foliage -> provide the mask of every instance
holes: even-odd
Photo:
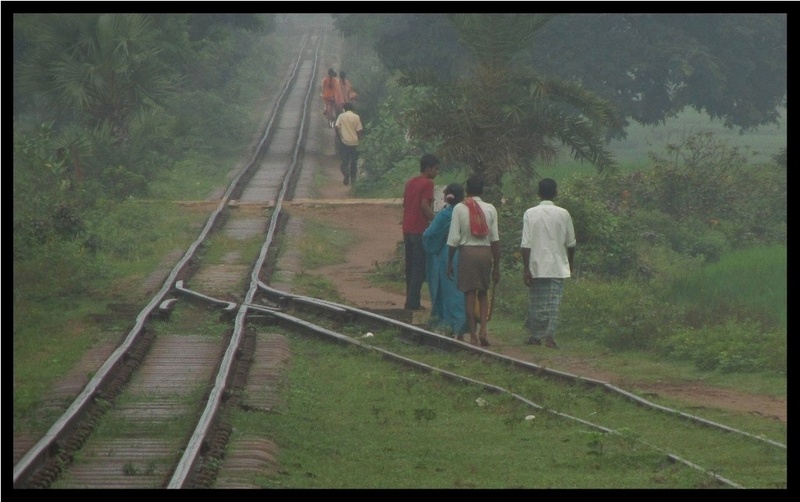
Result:
[[[598,281],[587,279],[581,279],[577,281],[568,281],[561,306],[559,331],[564,337],[567,332],[570,337],[589,340],[601,345],[617,350],[647,350],[652,348],[654,342],[666,335],[674,325],[678,312],[676,308],[662,302],[648,285],[632,281],[610,280]]]
[[[446,14],[334,14],[334,27],[347,38],[358,37],[360,44],[373,47],[382,63],[390,72],[422,69],[432,74],[440,75],[442,79],[449,80],[459,73],[463,66],[462,61],[468,54],[465,48],[459,43],[455,27],[450,23]]]
[[[15,69],[15,92],[41,96],[44,104],[54,107],[64,117],[74,117],[89,127],[105,124],[110,127],[115,142],[123,142],[129,137],[129,125],[134,116],[147,106],[164,101],[178,86],[178,77],[158,56],[160,45],[148,16],[135,14],[68,14],[64,15],[42,14],[15,16],[15,37],[23,39],[29,49]]]
[[[745,168],[747,160],[736,147],[730,147],[724,142],[717,139],[709,132],[699,132],[666,144],[666,156],[651,154],[654,181],[654,185],[651,190],[640,195],[644,204],[654,206],[680,222],[691,215],[702,214],[710,218],[727,218],[739,216],[732,212],[741,193],[742,172]]]
[[[23,258],[31,247],[48,242],[60,237],[68,237],[81,226],[73,211],[75,202],[71,192],[71,177],[67,171],[68,161],[66,152],[57,148],[58,140],[53,137],[52,124],[41,124],[38,129],[28,134],[23,134],[15,131],[14,138],[13,177],[14,181],[13,202],[13,254],[15,258]],[[65,215],[68,220],[62,221]]]
[[[515,58],[537,32],[552,16],[532,14],[494,14],[488,15],[456,14],[449,15],[335,16],[336,24],[347,37],[356,33],[370,41],[386,67],[399,72],[402,85],[415,87],[419,92],[413,105],[399,111],[400,122],[412,138],[438,142],[437,152],[444,161],[465,166],[468,170],[483,173],[487,181],[486,199],[495,203],[500,199],[502,181],[506,173],[517,169],[531,176],[534,162],[548,163],[555,157],[557,144],[564,144],[575,158],[592,162],[600,171],[615,164],[604,147],[605,135],[621,123],[605,101],[597,99],[575,83],[544,76],[525,66],[517,65]],[[410,36],[406,43],[398,46],[397,35],[405,36],[418,32],[427,34],[418,37]],[[414,65],[420,54],[425,54],[425,61]],[[421,46],[419,53],[408,48],[414,46]]]
[[[529,39],[513,31],[523,48],[514,61],[516,66],[537,68],[541,73],[556,78],[581,83],[586,89],[611,102],[620,115],[643,124],[657,125],[686,107],[707,111],[712,118],[724,121],[725,125],[746,130],[777,122],[779,107],[785,106],[787,89],[787,17],[784,13],[603,14],[555,14]],[[459,41],[460,34],[451,19],[459,15],[410,14],[340,14],[335,16],[335,23],[345,36],[359,35],[369,40],[388,69],[436,75],[444,81],[453,81],[470,67],[472,54]],[[507,24],[494,25],[495,34],[504,33],[525,23],[525,18],[538,15],[519,14],[481,15],[490,21],[501,20]]]
[[[652,154],[652,168],[625,173],[559,175],[559,191],[556,202],[570,211],[575,226],[578,249],[576,253],[576,276],[649,279],[657,270],[643,260],[641,254],[648,246],[663,246],[690,257],[700,257],[708,263],[717,261],[728,252],[758,243],[780,243],[786,240],[786,168],[777,162],[764,165],[749,165],[736,149],[704,132],[685,138],[684,143],[666,145],[666,152],[682,152],[675,162],[668,162],[659,154]],[[509,177],[511,189],[505,193],[499,212],[502,234],[503,256],[514,256],[519,242],[521,227],[521,216],[527,208],[539,202],[534,192],[536,183],[521,177]]]
[[[153,220],[160,212],[159,208],[137,202],[132,198],[121,203],[107,202],[99,203],[97,208],[87,214],[87,230],[86,241],[94,252],[113,257],[113,259],[135,259],[140,256],[150,254],[149,246],[158,239],[158,235],[152,235]]]
[[[261,78],[275,60],[274,50],[250,50],[265,32],[274,28],[269,15],[172,15],[88,14],[82,15],[22,14],[14,16],[15,77],[14,94],[14,258],[27,259],[36,254],[35,246],[52,241],[74,239],[90,251],[96,248],[100,237],[87,231],[87,215],[106,201],[146,196],[152,183],[181,158],[196,155],[197,150],[219,156],[232,152],[248,127],[241,117],[244,109],[242,89],[254,86],[253,78]],[[206,66],[201,65],[212,53],[220,57]],[[200,72],[206,80],[183,78]],[[247,60],[258,63],[241,68]]]
[[[785,244],[752,247],[726,254],[719,262],[711,264],[699,270],[683,270],[673,276],[667,291],[670,300],[687,305],[687,324],[698,326],[719,323],[726,318],[759,321],[764,330],[787,327],[787,248]]]
[[[658,229],[661,233],[674,235],[671,239],[674,248],[694,254],[705,254],[708,259],[715,260],[726,250],[747,246],[757,242],[779,242],[785,240],[786,208],[786,167],[778,162],[752,166],[736,147],[731,147],[708,132],[698,132],[666,146],[667,155],[651,154],[652,170],[638,171],[627,176],[619,182],[626,192],[626,206],[634,214],[647,214],[648,209],[669,217],[674,223],[672,231]]]
[[[31,306],[29,302],[42,301],[50,298],[85,297],[91,292],[91,284],[108,273],[105,263],[89,252],[88,248],[78,241],[62,239],[47,241],[26,247],[22,259],[15,260],[13,271],[14,294],[15,304]],[[41,273],[45,269],[49,273]]]
[[[397,91],[395,81],[391,76],[367,41],[358,34],[342,41],[344,48],[342,64],[340,71],[345,71],[354,88],[358,95],[355,105],[355,110],[360,116],[365,127],[365,137],[372,133],[371,124],[379,123],[378,115],[382,104]]]
[[[727,127],[747,130],[777,122],[779,106],[785,105],[787,90],[787,17],[784,13],[601,14],[561,14],[539,32],[526,62],[550,74],[582,82],[588,89],[613,102],[623,115],[643,124],[656,125],[687,107],[706,112],[714,119],[721,119]]]
[[[399,87],[394,79],[386,83],[387,91],[385,100],[381,103],[376,119],[366,124],[367,134],[359,147],[360,157],[363,161],[360,169],[366,176],[367,181],[387,183],[386,175],[391,171],[401,165],[416,165],[416,169],[412,172],[412,176],[419,173],[419,159],[422,154],[436,150],[435,144],[431,144],[408,137],[405,129],[398,120],[398,114],[412,106],[419,99],[420,91],[410,88]]]
[[[722,261],[704,266],[697,260],[664,248],[649,249],[647,257],[642,260],[653,274],[649,282],[617,281],[582,279],[568,281],[561,308],[559,332],[564,336],[590,340],[613,349],[637,349],[654,352],[677,361],[692,361],[700,371],[782,373],[786,371],[786,247],[777,247],[757,248],[726,254]]]
[[[531,68],[514,64],[514,57],[548,20],[550,16],[528,15],[481,15],[467,14],[450,16],[461,42],[468,47],[474,59],[467,68],[467,74],[454,80],[443,80],[433,76],[420,76],[409,70],[403,83],[420,86],[424,91],[417,104],[402,117],[412,137],[442,140],[438,151],[444,159],[464,164],[485,176],[488,189],[484,197],[495,203],[499,198],[504,174],[517,169],[532,175],[534,164],[551,164],[557,153],[559,144],[566,146],[574,158],[592,163],[600,172],[615,165],[613,158],[605,148],[606,135],[617,126],[618,120],[608,103],[587,92],[576,83],[548,77]]]
[[[723,373],[755,373],[764,372],[785,373],[787,369],[786,331],[764,331],[758,323],[730,319],[721,324],[698,329],[688,326],[680,328],[658,342],[658,352],[673,360],[690,361],[701,371],[717,371]]]

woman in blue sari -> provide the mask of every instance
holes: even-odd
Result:
[[[452,183],[445,188],[444,193],[445,206],[438,212],[423,234],[423,244],[426,255],[426,275],[432,306],[428,323],[430,329],[443,331],[463,340],[463,334],[468,331],[464,299],[464,293],[457,289],[457,276],[448,279],[447,271],[448,247],[446,243],[454,206],[464,199],[464,191],[462,186],[456,183]],[[454,270],[457,270],[458,253],[453,258]]]

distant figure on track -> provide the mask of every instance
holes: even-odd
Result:
[[[344,104],[344,112],[339,115],[336,120],[334,125],[336,132],[337,140],[341,162],[340,168],[343,175],[343,184],[348,185],[355,182],[357,173],[358,147],[363,131],[363,126],[359,116],[353,110],[353,104],[349,102]]]
[[[342,98],[346,102],[354,102],[358,100],[358,95],[354,89],[350,80],[346,78],[346,74],[344,71],[340,71],[339,76],[339,80]]]
[[[337,102],[342,101],[341,91],[337,74],[333,68],[329,68],[328,75],[322,80],[322,90],[320,95],[324,104],[324,110],[323,115],[328,121],[329,127],[333,127],[338,114],[337,106]]]

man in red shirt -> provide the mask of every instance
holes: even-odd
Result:
[[[434,192],[434,186],[433,179],[438,175],[439,161],[437,157],[432,154],[424,154],[420,160],[420,174],[410,179],[406,183],[404,191],[402,228],[404,240],[406,291],[405,310],[423,310],[420,300],[421,289],[426,275],[426,259],[423,244],[422,235],[434,216],[433,206]]]

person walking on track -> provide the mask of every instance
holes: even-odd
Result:
[[[339,71],[339,80],[342,99],[346,102],[353,102],[357,101],[358,97],[357,93],[354,89],[351,82],[347,77],[345,71]]]
[[[327,119],[329,127],[333,127],[338,114],[337,103],[342,101],[341,90],[337,74],[333,68],[329,68],[327,76],[323,79],[321,95],[324,105],[323,115]]]
[[[358,150],[358,146],[363,133],[363,126],[360,117],[353,110],[353,104],[349,102],[344,104],[344,112],[339,115],[334,123],[341,162],[340,168],[343,175],[343,184],[348,185],[355,182],[357,173]]]

